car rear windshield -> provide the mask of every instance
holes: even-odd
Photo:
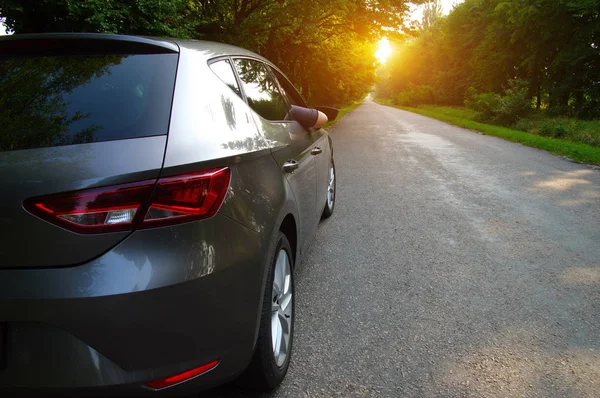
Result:
[[[177,65],[177,54],[137,54],[133,55],[39,56],[0,56],[0,151],[6,151],[106,141],[167,134]]]

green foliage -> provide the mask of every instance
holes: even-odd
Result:
[[[505,125],[511,125],[527,115],[531,110],[531,99],[528,93],[528,82],[517,79],[512,79],[508,82],[509,86],[502,95],[492,92],[477,94],[475,89],[471,88],[467,91],[468,97],[465,101],[465,106],[478,112],[479,116],[482,121],[489,121]]]
[[[589,121],[572,118],[562,117],[553,117],[547,114],[532,115],[528,118],[519,120],[515,125],[516,129],[544,136],[563,138],[571,141],[583,143],[594,146],[600,147],[600,120]]]
[[[564,138],[567,134],[567,130],[564,126],[560,125],[555,125],[551,123],[547,122],[542,125],[542,126],[540,130],[539,135],[550,137],[560,138]]]
[[[497,113],[501,106],[502,98],[499,94],[495,93],[484,93],[480,94],[474,94],[469,97],[465,102],[465,106],[479,113],[479,118],[484,121],[487,120],[489,121],[495,119]]]
[[[600,0],[465,0],[446,17],[434,24],[426,23],[417,38],[400,46],[379,76],[378,98],[394,100],[408,91],[410,86],[429,86],[436,90],[431,103],[438,105],[461,105],[466,102],[480,111],[486,119],[510,123],[524,116],[531,105],[528,100],[534,97],[537,110],[547,109],[553,114],[590,119],[600,117]],[[524,86],[509,88],[510,94],[503,89],[510,85],[512,80],[529,82]],[[471,87],[481,96],[475,99]]]
[[[511,79],[508,83],[508,87],[505,91],[505,95],[501,97],[501,102],[500,106],[497,110],[497,121],[503,124],[511,124],[530,113],[532,103],[528,88],[529,83],[527,81],[518,79]]]
[[[396,103],[403,106],[417,106],[427,104],[431,104],[434,100],[434,88],[430,86],[424,85],[417,86],[409,85],[408,89],[400,93],[397,98]]]
[[[305,98],[314,105],[342,106],[366,95],[374,83],[375,60],[374,55],[376,41],[384,31],[391,38],[404,36],[397,28],[403,25],[403,19],[409,11],[408,0],[285,0],[281,1],[263,0],[96,0],[0,0],[0,16],[5,18],[7,27],[15,33],[46,32],[101,32],[127,34],[166,36],[212,40],[241,46],[257,52],[278,65],[301,90]],[[421,3],[426,0],[413,0],[412,3]]]
[[[106,0],[3,0],[0,4],[0,15],[5,18],[5,23],[9,30],[18,33],[59,32],[71,31],[84,32],[127,33],[146,35],[191,37],[192,26],[186,20],[189,14],[188,1],[184,0],[132,0],[128,1]]]

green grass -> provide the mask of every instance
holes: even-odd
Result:
[[[338,115],[335,120],[327,122],[324,126],[324,128],[328,128],[334,125],[340,121],[344,115],[350,112],[360,105],[364,101],[357,101],[347,106],[340,109]]]
[[[583,142],[576,142],[566,139],[547,137],[510,128],[482,123],[470,119],[476,116],[475,112],[465,108],[425,106],[416,108],[392,105],[388,102],[377,101],[381,104],[394,107],[437,119],[460,127],[478,131],[484,134],[501,138],[533,147],[545,150],[552,153],[565,156],[575,161],[600,165],[600,147],[596,147]],[[592,131],[600,122],[596,121],[589,122],[581,121],[577,121],[577,123],[590,123]],[[546,119],[540,122],[538,121],[533,121],[530,123],[542,123],[551,124],[553,119]],[[574,130],[569,136],[577,134]],[[594,135],[588,132],[586,134]]]
[[[600,147],[600,120],[596,120],[588,121],[564,117],[550,117],[539,115],[517,121],[515,128],[518,130],[525,131],[539,135],[565,139],[571,141],[583,143],[598,147]]]
[[[463,107],[454,107],[446,106],[442,107],[432,106],[424,106],[419,109],[423,109],[431,111],[435,111],[442,114],[446,115],[465,119],[474,120],[478,115],[476,111]]]
[[[542,113],[533,113],[530,117],[520,120],[513,126],[514,130],[531,133],[541,136],[552,138],[557,138],[573,142],[586,144],[600,148],[600,120],[587,121],[573,118],[563,117],[549,117]],[[448,116],[452,116],[477,122],[478,112],[464,107],[422,106],[417,109],[430,111]]]

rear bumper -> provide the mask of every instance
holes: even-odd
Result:
[[[0,371],[0,389],[22,390],[41,389],[78,391],[92,387],[102,396],[115,392],[134,395],[157,393],[143,388],[145,382],[173,375],[215,360],[221,360],[216,368],[188,382],[166,389],[165,393],[181,394],[185,391],[210,387],[233,378],[245,368],[251,357],[257,331],[264,268],[265,242],[261,235],[222,215],[218,215],[211,219],[177,226],[136,232],[107,253],[81,266],[58,269],[0,270],[0,321],[7,325],[6,368]]]

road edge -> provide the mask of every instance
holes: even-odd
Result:
[[[435,119],[452,125],[509,141],[518,143],[564,157],[571,161],[582,164],[586,164],[596,169],[600,168],[600,149],[586,144],[573,142],[554,138],[544,137],[530,133],[499,126],[482,123],[449,115],[443,115],[423,109],[393,105],[385,102],[374,100],[377,104],[394,108],[406,111]]]
[[[324,125],[325,130],[334,126],[347,114],[351,112],[356,108],[364,103],[364,99],[359,101],[354,101],[351,105],[344,107],[340,109],[338,115],[335,120],[328,122]]]

